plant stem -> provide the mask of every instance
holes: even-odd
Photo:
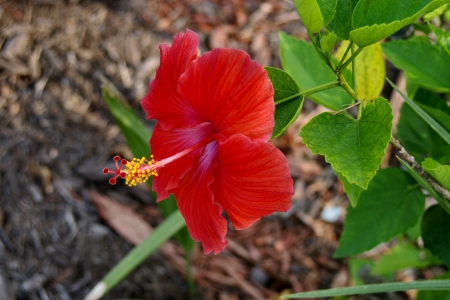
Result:
[[[356,102],[360,100],[354,90],[349,86],[342,73],[340,72],[339,72],[336,74],[340,83],[340,84],[345,90]]]
[[[339,86],[341,83],[338,81],[334,81],[336,82],[332,82],[318,86],[314,88],[298,93],[295,94],[275,102],[275,106],[287,102],[300,96],[304,96],[305,97],[312,94],[335,87]]]
[[[350,42],[343,56],[337,66],[337,69],[341,69],[340,68],[344,62],[346,57],[347,57],[348,52],[353,48],[353,41],[350,41]]]
[[[340,72],[348,66],[348,64],[350,64],[354,59],[364,48],[365,47],[359,47],[352,55],[341,67],[337,69],[338,71],[339,72]]]
[[[359,108],[359,107],[362,102],[361,100],[359,101],[358,101],[345,108],[338,111],[336,111],[330,114],[333,116],[340,113],[348,110],[356,106],[358,106],[358,110]]]
[[[308,36],[311,42],[315,48],[317,52],[324,62],[327,62],[327,60],[322,51],[318,47],[312,34],[308,30]]]
[[[408,164],[410,164],[413,169],[432,186],[434,190],[441,194],[444,197],[450,201],[450,191],[449,191],[443,187],[430,176],[415,160],[415,158],[409,154],[401,144],[393,137],[391,137],[390,143],[398,152],[400,157],[404,159]]]
[[[193,276],[192,275],[192,250],[188,251],[187,250],[185,254],[186,256],[186,275],[189,293],[191,299],[195,299],[197,295],[197,293]]]

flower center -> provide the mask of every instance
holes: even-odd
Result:
[[[150,176],[158,176],[159,169],[172,162],[186,155],[191,152],[207,145],[215,140],[215,135],[209,135],[198,143],[190,147],[167,158],[158,161],[154,160],[154,156],[150,154],[150,160],[143,157],[140,159],[134,158],[130,161],[123,159],[119,156],[115,156],[113,160],[115,161],[115,170],[111,170],[107,168],[103,168],[103,174],[113,174],[114,176],[109,179],[109,183],[114,186],[117,182],[117,178],[120,177],[124,179],[127,186],[135,186],[139,183],[143,183],[147,181]]]

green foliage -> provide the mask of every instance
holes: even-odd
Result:
[[[289,74],[279,69],[270,67],[265,67],[266,70],[274,88],[274,99],[276,106],[274,118],[275,122],[272,135],[272,139],[281,135],[287,128],[291,124],[296,120],[301,111],[304,97],[298,93],[300,93],[300,91],[297,84]]]
[[[321,28],[325,26],[330,22],[333,17],[335,13],[335,9],[337,0],[294,0],[295,5],[300,16],[305,26],[309,32],[314,33],[318,32]]]
[[[402,145],[407,149],[407,151],[415,157],[418,162],[422,161],[424,157],[431,157],[442,163],[448,162],[450,159],[450,146],[406,103],[404,103],[401,108],[399,121],[397,125],[397,136]]]
[[[279,33],[280,43],[280,56],[283,68],[289,74],[290,74],[297,83],[301,91],[305,91],[336,80],[336,76],[332,70],[324,63],[312,44],[292,37],[282,32]],[[308,96],[308,98],[317,103],[334,110],[339,110],[351,104],[353,99],[342,89],[335,89],[333,90],[327,90]],[[350,80],[352,75],[346,70],[343,75]]]
[[[359,198],[361,193],[364,189],[359,186],[355,184],[350,183],[347,179],[342,173],[335,171],[336,174],[341,182],[342,182],[343,186],[351,205],[354,207],[357,205]]]
[[[428,114],[419,106],[402,92],[388,79],[387,80],[390,84],[402,97],[406,102],[424,121],[444,139],[446,143],[450,145],[450,133],[446,131],[447,130]]]
[[[431,44],[427,37],[418,36],[405,40],[391,41],[382,45],[382,49],[387,57],[396,67],[405,71],[408,75],[412,79],[422,86],[438,92],[450,92],[450,63],[450,55],[440,46]]]
[[[443,300],[450,300],[450,290],[446,291],[434,291],[430,290],[432,291],[420,291],[417,295],[416,300],[438,300],[436,299]],[[437,276],[433,279],[442,279],[442,280],[446,279],[450,279],[450,272],[448,272],[442,275],[438,276]]]
[[[449,268],[450,266],[450,229],[450,215],[443,210],[441,206],[435,205],[426,210],[423,217],[421,229],[422,233],[422,237],[426,248],[430,249],[432,253],[442,260]]]
[[[386,148],[391,136],[392,118],[391,108],[388,102],[383,98],[376,98],[363,109],[360,119],[355,119],[345,114],[332,115],[329,113],[323,113],[315,117],[301,129],[300,134],[304,142],[313,153],[324,155],[327,160],[337,172],[341,172],[347,179],[351,183],[356,184],[364,189],[366,189],[369,182],[375,174],[380,164]]]
[[[350,37],[359,47],[367,46],[383,39],[389,36],[405,26],[417,20],[420,16],[433,10],[448,2],[448,0],[412,0],[408,1],[402,0],[360,0],[354,9],[353,14],[353,29],[350,33]]]
[[[407,163],[401,159],[399,158],[398,158],[401,163],[407,170],[425,190],[427,190],[429,193],[450,216],[450,201],[444,198],[438,193],[434,190],[432,186],[421,176]]]
[[[449,32],[439,28],[434,27],[431,23],[428,24],[433,33],[435,34],[437,41],[446,52],[450,55],[450,34]],[[450,7],[450,5],[446,5],[449,7]]]
[[[440,265],[440,260],[432,256],[428,251],[424,251],[420,250],[415,246],[409,243],[404,242],[400,242],[387,253],[382,256],[378,261],[374,263],[371,273],[375,275],[382,275],[391,274],[397,271],[408,268],[423,268],[427,267],[431,265]]]
[[[303,298],[312,298],[325,297],[342,296],[360,294],[367,294],[391,292],[411,290],[420,290],[443,291],[450,291],[450,280],[428,280],[426,281],[395,282],[390,283],[370,284],[351,287],[337,288],[318,291],[297,293],[284,296],[283,297],[288,299]]]
[[[450,190],[450,166],[446,165],[442,165],[440,164],[436,161],[431,158],[426,158],[422,163],[422,167],[433,177],[435,178],[437,182],[441,184],[446,189]]]
[[[326,29],[333,33],[341,39],[346,40],[350,39],[350,32],[352,29],[352,18],[353,12],[359,0],[337,0],[336,12],[333,19],[331,21],[326,27]]]
[[[405,172],[395,168],[381,169],[370,183],[368,189],[362,192],[360,196],[358,205],[354,207],[349,206],[347,210],[347,214],[339,244],[334,256],[339,257],[358,254],[362,252],[370,249],[382,242],[388,241],[397,235],[403,233],[417,222],[423,211],[425,198],[415,180]]]
[[[168,217],[140,244],[131,250],[112,270],[102,279],[102,283],[106,284],[106,288],[105,293],[117,284],[162,245],[166,241],[171,237],[185,225],[184,219],[183,218],[179,211],[175,211]]]

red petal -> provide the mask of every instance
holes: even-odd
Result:
[[[169,130],[176,127],[183,128],[191,127],[201,123],[198,113],[181,97],[177,91],[179,77],[184,73],[191,63],[197,56],[199,43],[197,34],[187,29],[185,34],[179,33],[174,38],[172,46],[165,44],[160,45],[160,65],[156,73],[155,79],[150,83],[148,94],[141,100],[141,104],[149,119],[153,118],[157,119],[165,130]]]
[[[204,253],[206,254],[212,251],[216,254],[223,250],[227,244],[225,237],[227,229],[227,223],[224,217],[221,216],[222,208],[214,202],[214,197],[209,187],[213,179],[211,172],[213,168],[217,165],[217,141],[207,145],[196,166],[180,180],[178,188],[173,191],[178,204],[179,209],[185,220],[188,229],[193,240],[202,242]]]
[[[233,49],[214,49],[193,61],[187,71],[179,79],[179,92],[203,118],[212,122],[219,132],[227,137],[239,133],[244,134],[254,141],[266,141],[270,138],[274,124],[273,117],[274,111],[273,88],[265,70],[255,62],[251,60],[245,52]]]
[[[286,211],[290,208],[293,191],[293,183],[285,157],[280,151],[268,143],[253,143],[246,137],[242,135],[236,135],[219,144],[218,151],[220,157],[218,166],[214,172],[214,181],[211,186],[216,202],[220,204],[226,212],[236,229],[243,229],[247,228],[262,217],[277,211]]]
[[[176,154],[196,144],[208,136],[214,134],[215,130],[211,123],[203,123],[192,128],[186,129],[175,129],[168,131],[164,130],[158,121],[153,133],[150,142],[154,159],[158,161]],[[168,197],[169,190],[176,188],[180,179],[189,171],[190,171],[198,159],[202,151],[202,147],[165,166],[158,171],[158,176],[153,179],[152,189],[157,192],[157,201],[160,201]]]

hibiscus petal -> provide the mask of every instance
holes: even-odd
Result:
[[[157,119],[165,130],[169,130],[176,127],[181,128],[186,128],[194,126],[202,122],[199,118],[198,114],[179,94],[177,90],[179,77],[184,73],[191,63],[197,57],[199,40],[197,34],[187,29],[185,34],[179,33],[174,38],[172,46],[165,44],[160,45],[160,65],[156,73],[155,79],[149,83],[149,93],[141,100],[141,104],[149,119],[153,118]]]
[[[290,208],[293,191],[293,183],[285,157],[280,151],[268,143],[256,143],[242,135],[235,135],[219,144],[218,150],[219,156],[219,163],[214,172],[214,181],[211,186],[216,202],[220,204],[226,212],[236,229],[243,229],[247,228],[262,217],[277,211],[284,212]]]
[[[186,129],[175,129],[167,131],[163,129],[159,122],[158,122],[153,132],[150,143],[154,159],[158,161],[176,154],[196,144],[212,134],[214,134],[215,130],[211,123],[203,123],[192,128]],[[181,158],[170,163],[159,170],[158,176],[153,179],[152,189],[157,192],[157,201],[160,201],[168,197],[169,190],[176,188],[180,179],[194,166],[202,152],[202,147],[186,155]]]
[[[217,142],[212,142],[206,146],[196,166],[180,180],[178,187],[173,191],[178,204],[179,209],[185,220],[188,229],[193,240],[202,242],[204,253],[206,254],[212,251],[216,254],[223,250],[227,244],[225,237],[227,229],[227,223],[225,218],[221,216],[222,209],[218,204],[214,202],[214,197],[209,187],[213,180],[211,172],[217,164]]]
[[[245,52],[234,49],[216,49],[204,54],[191,63],[188,69],[179,79],[179,92],[191,105],[197,112],[207,120],[211,121],[220,133],[227,137],[240,132],[254,141],[263,142],[270,138],[274,122],[273,117],[274,111],[273,88],[265,70],[255,62],[251,60]]]

